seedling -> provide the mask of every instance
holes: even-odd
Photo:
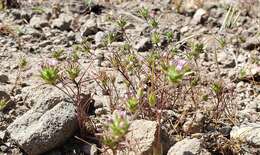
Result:
[[[19,66],[20,69],[25,69],[28,64],[28,62],[26,58],[25,57],[22,57],[21,59],[20,57]]]
[[[136,97],[132,97],[128,99],[126,105],[130,112],[134,113],[134,111],[135,113],[138,107],[138,99]]]
[[[153,18],[149,21],[149,26],[150,24],[151,28],[155,29],[158,28],[158,24],[160,24],[156,21],[157,20]]]
[[[64,49],[59,49],[61,50],[57,50],[52,53],[52,57],[56,59],[57,60],[62,60],[62,56],[64,52]]]
[[[55,85],[57,84],[60,77],[59,76],[59,70],[57,65],[56,62],[52,61],[54,62],[51,62],[47,64],[43,64],[41,67],[40,76],[46,83],[51,85]]]
[[[149,10],[148,9],[143,7],[144,8],[141,8],[138,12],[139,16],[140,16],[146,20],[147,21],[149,17]]]
[[[127,118],[126,113],[127,112],[121,111],[114,111],[112,116],[113,117],[109,118],[108,123],[105,127],[105,130],[103,136],[103,143],[111,149],[112,149],[115,154],[117,148],[119,145],[119,144],[123,139],[126,134],[127,134],[129,126],[130,125]]]
[[[4,110],[8,103],[5,99],[0,99],[0,111]]]

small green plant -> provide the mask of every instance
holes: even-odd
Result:
[[[220,94],[222,90],[222,85],[221,84],[216,82],[217,83],[213,83],[211,89],[212,87],[213,92],[217,94]]]
[[[147,22],[149,17],[150,17],[149,12],[149,10],[148,9],[143,7],[144,8],[141,8],[138,12],[139,16],[140,16],[146,20]]]
[[[59,70],[57,64],[57,62],[53,61],[50,62],[46,64],[44,64],[41,66],[40,77],[48,84],[53,85],[57,84],[60,77],[59,76]]]
[[[148,98],[148,103],[150,106],[151,107],[155,107],[155,106],[157,102],[157,98],[155,92],[154,93],[153,91],[149,93]]]
[[[217,40],[219,44],[221,49],[224,49],[222,48],[226,47],[227,43],[225,37],[220,37],[215,39]]]
[[[119,30],[123,30],[122,31],[126,28],[127,22],[123,17],[120,17],[116,22],[117,26],[121,29]]]
[[[149,22],[149,25],[152,26],[150,27],[154,29],[158,28],[159,23],[155,20],[157,19],[152,18]]]
[[[68,69],[66,69],[67,74],[70,80],[75,81],[76,79],[80,74],[80,69],[78,65],[76,64],[69,64]]]
[[[134,113],[134,111],[135,113],[138,107],[138,99],[136,97],[132,97],[128,99],[126,105],[130,112]]]
[[[41,79],[47,84],[52,86],[60,90],[61,91],[71,99],[72,103],[76,106],[76,110],[78,122],[80,130],[81,136],[84,137],[86,136],[86,132],[91,132],[86,130],[85,124],[90,120],[88,116],[88,108],[93,102],[91,95],[92,94],[86,94],[82,92],[83,83],[87,81],[84,77],[86,73],[81,73],[81,69],[77,61],[68,60],[67,65],[66,62],[60,62],[60,63],[56,60],[52,59],[46,62],[45,62],[41,65],[40,74]]]
[[[204,44],[202,43],[192,43],[191,48],[191,53],[190,51],[189,56],[195,60],[198,59],[200,54],[203,53],[204,49]]]
[[[159,44],[161,41],[161,37],[159,33],[155,32],[154,32],[151,37],[151,40],[154,45],[159,46]]]
[[[4,1],[2,0],[0,0],[0,11],[4,10],[5,9],[4,5]]]
[[[207,78],[205,74],[200,74],[197,60],[200,60],[200,54],[204,52],[204,44],[200,42],[193,42],[187,55],[183,54],[187,48],[183,49],[174,45],[178,45],[183,42],[174,43],[174,33],[169,31],[164,32],[156,27],[159,25],[157,17],[151,17],[148,9],[142,8],[138,12],[148,25],[152,20],[156,21],[147,30],[153,46],[152,45],[148,52],[140,53],[130,45],[133,42],[132,37],[128,37],[126,31],[128,21],[121,17],[111,17],[111,24],[116,24],[119,33],[110,32],[104,37],[102,49],[108,53],[102,55],[102,59],[109,62],[109,69],[102,68],[96,72],[91,69],[91,80],[94,80],[99,87],[99,93],[108,97],[110,110],[106,114],[112,118],[104,123],[100,131],[97,135],[101,135],[101,139],[104,148],[113,150],[114,154],[125,147],[127,148],[127,144],[125,137],[129,129],[129,122],[126,115],[126,111],[132,120],[139,119],[144,119],[156,121],[160,127],[166,124],[173,124],[165,130],[173,130],[172,134],[180,136],[190,135],[192,133],[183,130],[184,120],[197,117],[195,113],[199,112],[206,118],[202,122],[201,126],[209,126],[219,131],[221,124],[226,124],[233,125],[236,119],[235,114],[231,112],[233,90],[229,88],[219,78],[217,82],[213,82]],[[95,50],[91,50],[91,44],[87,39],[79,44],[75,45],[73,51],[68,59],[61,61],[56,65],[44,64],[40,73],[43,81],[59,89],[69,96],[77,108],[77,116],[80,128],[84,128],[86,121],[90,119],[86,112],[92,99],[90,93],[86,99],[82,99],[83,82],[88,80],[83,80],[84,75],[88,72],[83,72],[83,65],[77,60],[82,59],[83,53],[89,60],[98,60],[98,55]],[[122,36],[124,43],[119,47],[115,47],[113,43],[117,40],[118,33]],[[176,118],[172,119],[164,112],[173,109],[179,114]],[[226,42],[220,39],[221,48],[225,48]],[[207,129],[201,128],[202,132],[207,132]],[[209,109],[206,105],[207,103],[211,105]],[[160,133],[160,128],[158,128],[158,136]],[[165,37],[167,42],[165,44]]]
[[[27,67],[28,63],[27,59],[25,57],[21,57],[19,63],[19,68],[21,69],[25,69]]]
[[[241,68],[239,72],[239,78],[243,79],[244,78],[246,77],[246,69],[242,68]]]
[[[92,6],[94,4],[93,0],[84,0],[85,5],[88,7]]]
[[[43,7],[39,6],[36,6],[32,8],[32,12],[36,13],[37,14],[44,14],[45,13],[45,9]]]
[[[103,143],[115,152],[119,145],[119,143],[123,141],[124,137],[127,133],[130,125],[126,115],[126,112],[122,111],[117,111],[117,110],[113,112],[112,116],[108,121],[108,123],[105,127],[103,134]]]
[[[171,66],[173,67],[169,67],[167,73],[168,78],[171,83],[174,84],[179,84],[182,80],[184,75],[181,71],[176,68],[177,67]]]
[[[115,33],[110,32],[110,33],[107,34],[104,40],[104,45],[106,46],[111,44],[115,41],[116,37]]]
[[[173,42],[174,37],[174,33],[170,31],[168,32],[166,32],[165,35],[168,42]]]
[[[62,60],[62,57],[64,53],[64,49],[59,49],[61,50],[57,50],[52,53],[52,57],[56,59],[57,60]]]
[[[5,99],[0,99],[0,111],[4,110],[8,103]]]

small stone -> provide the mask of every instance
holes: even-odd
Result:
[[[33,16],[30,21],[30,25],[34,28],[38,29],[49,26],[49,24],[47,20],[39,16]]]
[[[52,27],[55,28],[60,29],[62,31],[70,31],[71,29],[71,24],[73,20],[73,17],[67,14],[63,13],[59,15],[59,18],[53,20],[52,23]]]
[[[150,38],[142,38],[135,46],[134,48],[139,52],[143,52],[147,51],[152,48],[152,44]]]
[[[0,149],[2,152],[6,152],[8,149],[9,148],[5,145],[2,145],[1,144]]]
[[[247,79],[251,79],[253,76],[254,78],[253,80],[257,82],[259,82],[260,80],[260,66],[256,64],[248,64],[246,65],[245,65],[243,69],[245,69],[245,75],[242,77],[239,78],[245,79],[243,78]]]
[[[74,32],[72,31],[70,31],[67,35],[68,42],[69,41],[75,41],[75,37],[76,37]]]
[[[4,130],[5,131],[0,131],[0,140],[4,140],[6,136],[6,131]]]
[[[189,31],[190,27],[189,29],[189,26],[183,26],[180,30],[181,33],[185,33]]]
[[[95,19],[91,18],[90,19],[86,21],[86,23],[82,26],[80,30],[82,38],[83,37],[87,37],[87,36],[96,34],[99,30],[98,26],[97,28],[97,23]]]
[[[27,20],[25,21],[30,21],[31,18],[33,13],[31,10],[27,9],[28,10],[19,10],[21,15],[21,18]]]
[[[8,83],[9,79],[7,75],[4,74],[0,74],[0,83]]]
[[[11,97],[10,96],[9,94],[4,91],[0,91],[0,99],[6,99],[4,100],[9,101]]]
[[[223,65],[223,68],[234,68],[236,65],[234,57],[231,53],[234,51],[232,49],[228,49],[230,50],[222,51],[219,53],[218,54],[218,60],[219,64]]]
[[[260,47],[260,42],[259,38],[255,37],[251,37],[253,38],[247,38],[245,43],[242,44],[243,49],[248,50],[252,50],[256,49]]]
[[[257,123],[251,123],[238,126],[233,127],[231,132],[230,135],[231,138],[240,140],[249,144],[256,146],[260,146],[260,124],[259,122]]]
[[[168,155],[187,155],[185,154],[194,155],[210,155],[210,154],[207,150],[202,147],[202,141],[196,138],[191,139],[187,138],[184,139],[178,142],[173,146],[170,149],[167,154]]]
[[[15,20],[17,20],[21,18],[21,10],[15,9],[13,9],[12,12],[12,14]]]
[[[96,109],[100,108],[104,108],[102,107],[110,109],[109,97],[105,96],[95,96],[97,95],[93,96],[93,98],[95,101],[94,106]]]
[[[183,131],[186,133],[191,134],[198,133],[202,130],[201,129],[202,126],[192,120],[190,120],[186,121],[183,125]]]
[[[51,45],[53,42],[49,40],[46,40],[44,41],[40,43],[39,42],[39,47],[46,47],[47,45]]]
[[[157,142],[159,141],[156,135],[157,131],[157,124],[155,121],[141,120],[136,120],[132,122],[129,128],[129,131],[126,136],[126,140],[129,141],[130,145],[128,146],[130,147],[129,150],[132,150],[127,154],[135,153],[139,155],[153,154],[154,153],[156,154],[155,150]],[[160,151],[158,147],[156,151]],[[121,153],[120,151],[119,155]]]
[[[95,144],[91,145],[90,145],[86,144],[88,145],[83,145],[82,150],[83,150],[85,154],[90,155],[97,155],[98,153],[97,146]]]
[[[104,114],[107,114],[107,110],[103,108],[97,108],[95,111],[95,115],[98,116],[100,116]]]
[[[96,33],[94,38],[95,42],[95,43],[98,47],[101,43],[102,44],[103,41],[106,35],[106,33],[101,31],[100,31]]]
[[[225,136],[231,135],[230,134],[231,129],[232,131],[232,127],[228,125],[226,126],[225,126],[219,129],[219,133],[220,132]]]
[[[22,37],[25,37],[27,40],[27,37],[29,41],[32,37],[39,38],[42,36],[43,36],[43,34],[37,30],[33,28],[29,27],[24,28],[23,30],[26,34],[26,35]]]
[[[191,21],[191,24],[195,25],[202,24],[205,20],[207,17],[207,11],[203,9],[202,10],[201,8],[197,10],[193,17]]]

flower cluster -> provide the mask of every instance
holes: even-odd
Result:
[[[108,119],[108,124],[106,127],[106,131],[104,132],[105,134],[103,138],[103,142],[109,147],[113,149],[117,146],[126,134],[128,132],[129,124],[126,113],[125,111],[121,111],[115,110],[112,115],[113,116]]]
[[[41,65],[40,76],[47,84],[53,85],[57,84],[60,76],[59,75],[59,69],[57,65],[58,65],[58,62],[55,60],[49,60],[49,61],[44,63]]]

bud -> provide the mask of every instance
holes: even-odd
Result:
[[[127,100],[127,105],[126,103],[128,110],[129,108],[129,111],[134,113],[137,109],[138,107],[138,99],[135,97],[133,97]]]
[[[151,107],[154,107],[156,105],[157,99],[156,94],[154,92],[150,92],[150,94],[148,96],[148,102]]]
[[[77,66],[71,65],[66,71],[68,76],[70,80],[74,80],[79,76],[80,70],[79,66]]]
[[[43,65],[41,70],[40,71],[40,77],[48,84],[53,85],[57,84],[59,77],[59,73],[58,75],[59,71],[58,68],[54,66],[44,65]]]

